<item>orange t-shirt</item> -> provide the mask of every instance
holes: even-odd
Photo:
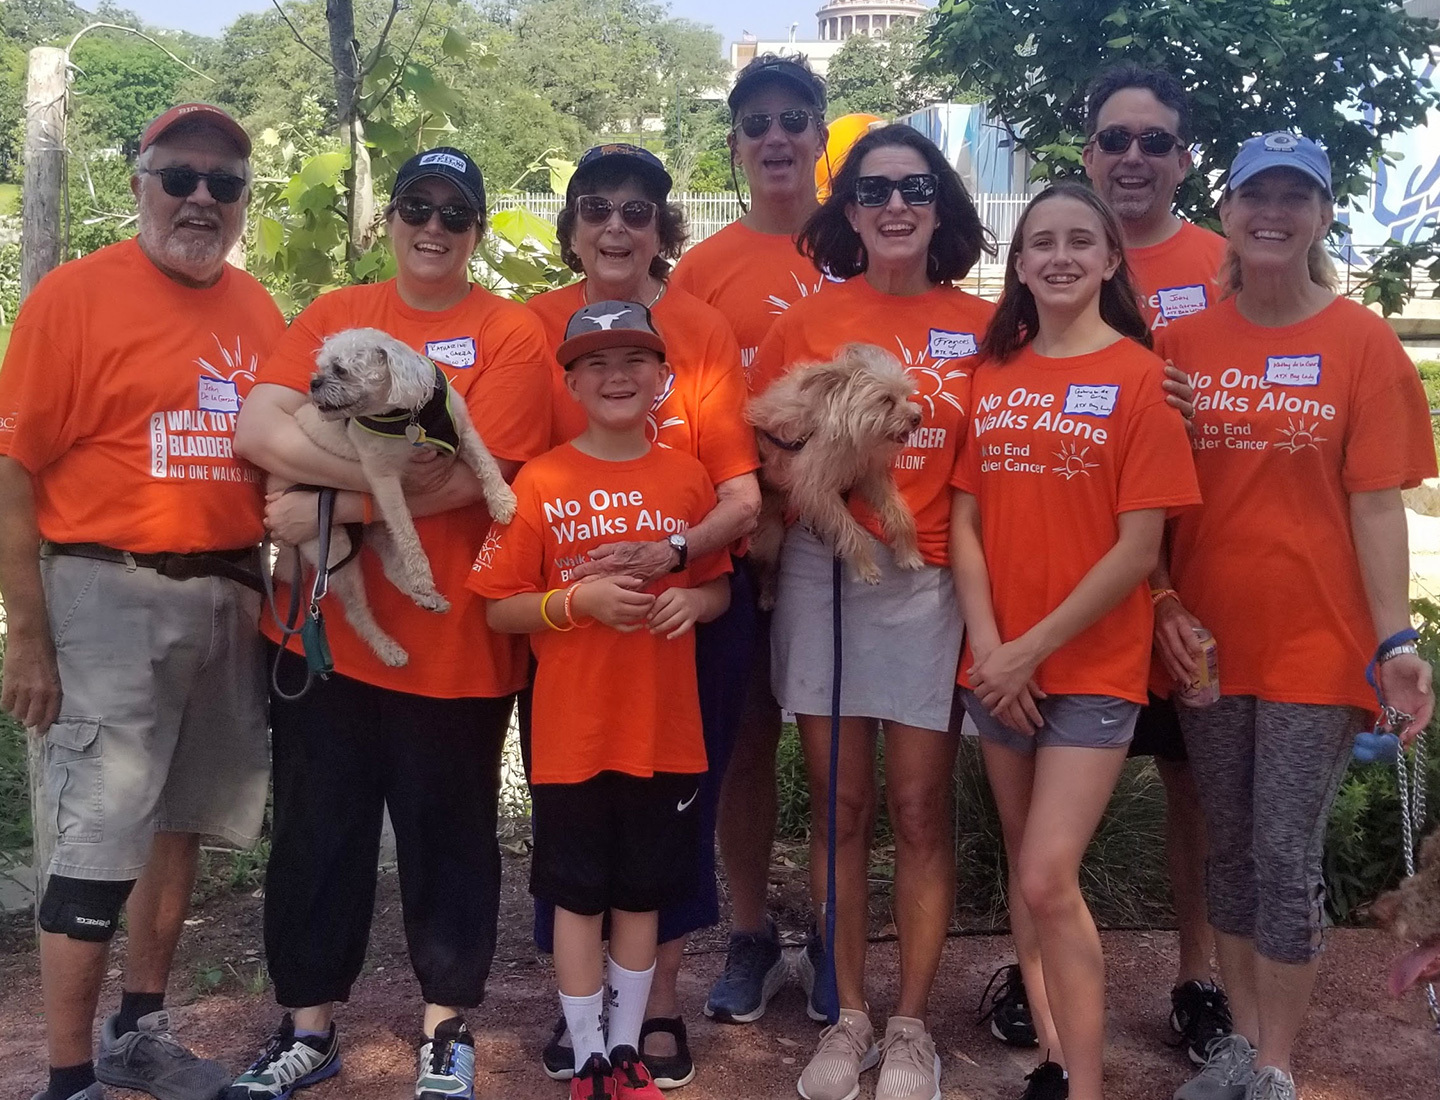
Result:
[[[1376,707],[1362,672],[1378,644],[1351,534],[1348,494],[1416,485],[1437,472],[1426,399],[1418,374],[1386,322],[1363,307],[1342,297],[1305,322],[1283,327],[1261,327],[1244,319],[1232,298],[1164,331],[1159,351],[1191,374],[1197,395],[1193,449],[1205,506],[1182,515],[1171,532],[1171,575],[1183,602],[1217,639],[1221,690],[1226,695],[1251,695],[1273,701]]]
[[[707,769],[699,706],[693,630],[673,641],[644,629],[623,633],[597,623],[564,632],[547,630],[530,635],[538,665],[534,693],[532,783],[579,783],[607,769],[647,778],[656,772],[697,773]],[[599,546],[636,537],[649,540],[684,531],[710,513],[717,499],[708,473],[692,455],[655,445],[638,460],[605,462],[564,443],[524,466],[514,484],[519,503],[515,520],[492,528],[466,582],[471,590],[490,599],[567,587],[571,571]],[[646,591],[657,594],[671,587],[695,587],[731,571],[729,555],[721,550],[690,563],[687,570],[658,579]]]
[[[1045,358],[1026,346],[1004,365],[984,364],[974,373],[969,440],[955,472],[954,487],[976,496],[992,600],[1001,639],[1015,640],[1060,605],[1117,540],[1120,512],[1191,505],[1201,500],[1182,417],[1164,401],[1162,361],[1137,343],[1125,338],[1100,351],[1067,358]],[[1038,668],[1035,680],[1046,693],[1109,695],[1144,703],[1151,656],[1153,621],[1147,582],[1143,581],[1118,605],[1047,658]],[[973,661],[967,641],[959,683],[970,686],[964,673]]]
[[[1152,332],[1157,332],[1178,319],[1204,310],[1219,301],[1219,274],[1227,243],[1224,237],[1188,222],[1182,222],[1181,227],[1165,241],[1143,248],[1126,248],[1126,256],[1141,300],[1142,312],[1150,324]]]
[[[497,458],[522,462],[544,451],[550,431],[547,354],[540,327],[523,307],[474,286],[461,304],[444,311],[424,311],[407,306],[391,281],[336,290],[321,296],[296,318],[257,379],[306,392],[320,343],[331,334],[356,327],[379,328],[438,362],[487,446]],[[327,607],[326,626],[338,673],[385,689],[438,698],[501,697],[525,685],[527,660],[523,640],[489,632],[483,604],[464,588],[470,567],[492,521],[482,502],[414,520],[439,590],[451,601],[450,611],[440,614],[423,610],[385,578],[379,558],[367,548],[360,556],[368,598],[378,621],[410,654],[408,666],[396,669],[383,664],[349,626],[338,606]],[[280,637],[268,615],[261,626],[273,641]],[[287,606],[288,586],[277,585],[277,606]]]
[[[810,259],[800,253],[792,236],[757,232],[736,221],[690,249],[676,265],[671,282],[719,310],[728,321],[740,346],[741,363],[749,374],[759,347],[777,318],[794,303],[819,292],[831,279],[817,271]]]
[[[215,286],[187,288],[161,273],[132,238],[58,267],[42,280],[19,313],[0,375],[0,453],[16,460],[32,474],[37,519],[41,536],[56,542],[94,542],[137,553],[236,549],[257,544],[264,535],[259,471],[235,457],[231,445],[238,412],[253,383],[256,365],[282,335],[285,321],[264,288],[249,274],[226,265]]]
[[[918,296],[898,296],[880,293],[861,276],[825,287],[821,293],[796,303],[777,321],[760,347],[752,377],[753,390],[758,394],[795,365],[831,359],[841,345],[857,342],[873,344],[895,355],[916,383],[922,421],[894,462],[893,479],[916,519],[919,551],[929,564],[947,566],[951,475],[967,429],[972,374],[980,341],[995,309],[994,304],[952,287],[939,287]],[[850,509],[862,525],[878,538],[885,538],[879,520],[865,502],[853,500]]]

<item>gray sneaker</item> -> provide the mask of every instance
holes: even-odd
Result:
[[[68,1100],[105,1100],[102,1086],[98,1081],[93,1083],[85,1089],[72,1095]],[[46,1091],[34,1095],[31,1100],[42,1100],[46,1095]]]
[[[1247,1100],[1247,1089],[1256,1078],[1254,1067],[1255,1050],[1243,1036],[1237,1032],[1212,1039],[1207,1048],[1207,1058],[1199,1074],[1179,1087],[1174,1094],[1174,1100]]]
[[[1292,1077],[1277,1067],[1265,1066],[1256,1073],[1244,1095],[1244,1100],[1298,1100],[1297,1090]]]
[[[95,1066],[96,1079],[108,1085],[146,1092],[159,1100],[212,1100],[230,1081],[230,1073],[217,1062],[199,1059],[178,1042],[170,1032],[168,1012],[162,1010],[140,1017],[137,1030],[117,1037],[115,1032],[118,1015],[107,1016],[101,1030],[100,1053]]]

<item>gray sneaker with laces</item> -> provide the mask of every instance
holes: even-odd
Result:
[[[1244,1095],[1244,1100],[1298,1100],[1297,1090],[1292,1077],[1287,1073],[1274,1066],[1265,1066],[1257,1072]]]
[[[85,1089],[72,1095],[68,1100],[105,1100],[103,1088],[98,1081],[93,1083]],[[46,1091],[34,1095],[31,1100],[42,1100],[46,1095]]]
[[[1243,1036],[1237,1032],[1212,1039],[1207,1048],[1207,1058],[1199,1074],[1179,1087],[1174,1094],[1174,1100],[1247,1100],[1247,1089],[1256,1078],[1254,1067],[1255,1050]]]
[[[175,1039],[170,1030],[168,1014],[164,1009],[140,1017],[136,1031],[116,1036],[117,1015],[107,1017],[101,1029],[100,1053],[95,1065],[96,1078],[107,1085],[146,1092],[160,1100],[211,1100],[231,1081],[228,1071],[217,1062],[198,1058]]]

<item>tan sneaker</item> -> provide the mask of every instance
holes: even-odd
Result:
[[[893,1015],[889,1020],[885,1036],[879,1047],[883,1062],[875,1093],[875,1100],[941,1100],[940,1080],[941,1062],[936,1047],[921,1020]]]
[[[861,1010],[841,1009],[838,1022],[822,1031],[816,1051],[797,1083],[797,1092],[806,1100],[853,1100],[859,1093],[859,1075],[877,1064],[880,1055],[874,1044],[873,1028],[866,1014]]]

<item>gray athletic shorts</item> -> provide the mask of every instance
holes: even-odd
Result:
[[[1022,734],[1004,725],[988,711],[972,691],[962,689],[961,694],[965,708],[977,727],[980,737],[1024,755],[1031,755],[1040,747],[1110,748],[1127,746],[1132,739],[1141,704],[1111,696],[1071,694],[1050,696],[1039,702],[1038,707],[1044,721],[1033,737]]]
[[[269,774],[264,649],[258,630],[259,595],[234,581],[211,577],[175,581],[148,569],[70,556],[44,556],[40,564],[62,687],[61,715],[46,733],[43,809],[57,827],[58,841],[49,872],[83,879],[117,881],[136,879],[148,861],[155,831],[194,833],[241,848],[253,844],[260,833]]]

